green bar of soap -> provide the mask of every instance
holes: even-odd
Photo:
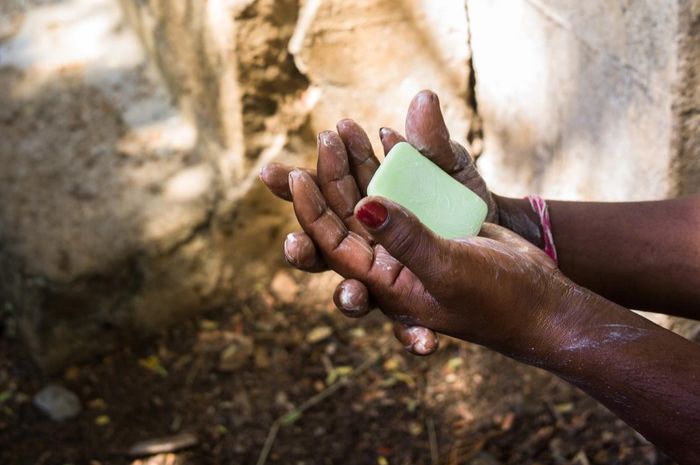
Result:
[[[407,143],[402,142],[395,145],[378,169],[368,185],[368,195],[385,197],[405,207],[417,216],[422,223],[439,235],[447,239],[477,235],[487,215],[487,205],[479,196],[453,178]]]

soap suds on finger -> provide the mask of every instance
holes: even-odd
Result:
[[[359,311],[362,309],[363,305],[360,294],[356,289],[350,286],[343,289],[339,297],[341,305],[344,309],[355,311]]]

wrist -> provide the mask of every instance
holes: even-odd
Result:
[[[588,290],[579,287],[556,269],[551,272],[536,279],[540,286],[539,292],[531,294],[532,300],[523,308],[525,317],[519,319],[504,327],[501,342],[506,343],[498,347],[491,347],[519,361],[549,370],[559,363],[561,347],[566,344],[577,327],[584,326],[597,310],[586,305]]]
[[[539,248],[544,248],[544,241],[540,224],[539,216],[535,213],[527,200],[504,197],[492,194],[494,201],[497,206],[498,215],[497,219],[499,225],[508,229],[519,235]]]
[[[610,301],[590,290],[575,284],[561,274],[559,278],[564,284],[565,289],[551,294],[549,315],[545,318],[544,331],[546,338],[542,345],[540,367],[552,372],[566,379],[582,376],[591,369],[596,370],[599,364],[612,359],[621,344],[626,344],[646,336],[650,333],[662,329],[648,320],[627,309]]]

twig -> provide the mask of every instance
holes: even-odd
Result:
[[[427,417],[426,422],[427,428],[429,441],[431,454],[431,465],[439,465],[439,455],[437,439],[434,422],[432,417]]]
[[[264,465],[271,450],[275,440],[280,427],[280,421],[278,418],[271,427],[269,431],[262,450],[256,465]]]
[[[201,356],[197,355],[194,359],[186,376],[185,381],[185,386],[190,387],[194,383],[195,379],[198,374],[203,361]]]
[[[362,362],[350,375],[339,380],[322,391],[310,398],[298,407],[290,410],[275,420],[271,426],[260,454],[257,465],[264,465],[271,450],[274,444],[276,437],[281,426],[292,423],[297,419],[307,410],[320,403],[345,386],[385,356],[390,346],[388,344],[376,354]]]

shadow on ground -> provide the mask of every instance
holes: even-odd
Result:
[[[12,336],[12,322],[7,325],[0,343],[0,386],[3,395],[0,407],[0,461],[4,464],[98,463],[103,464],[257,464],[272,423],[340,382],[346,384],[300,414],[287,415],[265,463],[296,464],[625,464],[668,464],[672,463],[607,411],[583,394],[544,372],[521,365],[492,352],[455,341],[443,340],[443,348],[433,357],[419,358],[406,354],[392,338],[383,318],[377,313],[362,321],[347,320],[332,309],[328,292],[336,279],[326,275],[306,276],[294,274],[280,279],[288,286],[275,294],[263,289],[251,300],[216,310],[162,334],[154,341],[129,347],[89,365],[74,366],[51,379],[78,393],[84,409],[78,418],[61,423],[51,422],[32,405],[31,396],[49,381],[34,370]],[[198,443],[190,449],[143,458],[130,457],[125,453],[137,441],[185,432],[194,434]],[[248,341],[241,358],[224,370],[220,360],[231,341]]]

